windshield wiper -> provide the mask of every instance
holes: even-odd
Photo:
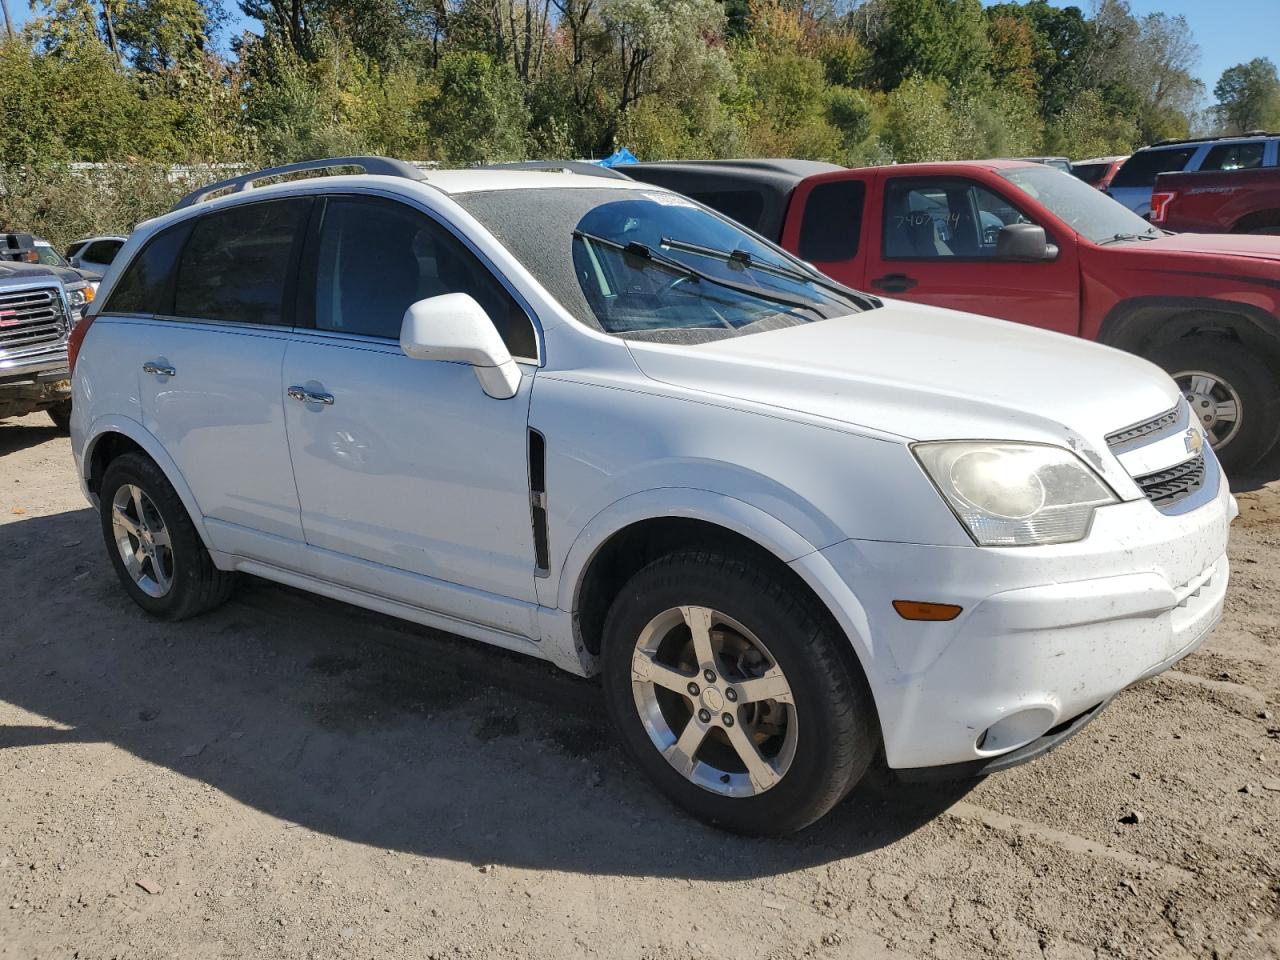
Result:
[[[1108,238],[1098,241],[1099,245],[1107,245],[1112,243],[1133,241],[1138,240],[1147,241],[1157,239],[1159,235],[1151,233],[1137,234],[1138,233],[1119,232]]]
[[[672,272],[681,274],[689,279],[706,282],[765,300],[798,309],[808,310],[825,320],[826,316],[817,306],[807,299],[756,285],[718,277],[666,256],[641,243],[634,241],[624,244],[576,229],[572,235],[579,240],[586,240],[640,259],[649,261]]]
[[[757,270],[801,282],[807,282],[839,294],[854,301],[863,309],[873,309],[882,305],[877,298],[848,287],[814,272],[810,272],[753,257],[748,251],[741,249],[728,251],[663,236],[660,244],[666,248],[708,257],[727,263]]]

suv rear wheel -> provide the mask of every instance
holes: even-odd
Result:
[[[127,592],[145,611],[168,620],[181,620],[217,607],[227,599],[234,584],[234,573],[218,571],[175,490],[157,465],[143,454],[127,453],[112,461],[105,471],[99,493],[102,530],[112,564]]]
[[[1173,342],[1149,358],[1170,373],[1203,427],[1219,459],[1228,470],[1243,470],[1253,465],[1271,449],[1280,434],[1280,384],[1263,359],[1243,346],[1222,339],[1194,336]]]
[[[609,711],[627,749],[654,782],[674,802],[702,820],[749,835],[782,835],[801,829],[828,813],[862,777],[877,749],[876,728],[866,682],[839,647],[847,642],[810,598],[784,589],[774,571],[712,552],[680,551],[655,561],[631,578],[614,602],[604,628],[604,688]]]

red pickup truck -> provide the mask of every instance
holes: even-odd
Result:
[[[1270,450],[1280,435],[1280,239],[1262,236],[1171,235],[1076,178],[1039,164],[1003,160],[910,164],[858,169],[794,160],[647,162],[619,168],[632,178],[674,189],[743,223],[847,285],[904,299],[988,315],[1094,340],[1136,353],[1162,366],[1178,382],[1223,462],[1233,468],[1249,467]]]
[[[1157,179],[1151,199],[1151,222],[1170,230],[1207,233],[1244,233],[1280,235],[1280,167],[1264,167],[1243,170],[1161,174]]]

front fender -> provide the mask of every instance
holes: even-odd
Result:
[[[97,505],[97,498],[89,487],[94,450],[103,437],[113,433],[123,435],[137,444],[161,469],[177,493],[192,522],[206,547],[211,549],[211,543],[204,524],[204,515],[181,472],[157,438],[140,423],[128,417],[113,414],[104,415],[93,421],[85,431],[81,448],[75,453],[82,491],[91,504]]]
[[[576,610],[579,590],[584,573],[601,546],[619,531],[635,523],[652,519],[675,518],[700,520],[733,531],[758,544],[786,563],[813,552],[818,548],[778,519],[749,503],[723,494],[697,488],[667,487],[638,492],[619,499],[601,510],[581,529],[567,553],[559,575],[555,593],[555,606],[569,614]]]

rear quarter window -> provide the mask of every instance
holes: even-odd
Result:
[[[1159,173],[1183,171],[1198,147],[1194,146],[1142,151],[1131,156],[1118,171],[1111,184],[1112,187],[1152,187]]]
[[[806,197],[801,223],[798,254],[802,259],[812,262],[832,262],[849,260],[858,254],[866,187],[864,182],[859,180],[837,180],[816,185]]]
[[[115,285],[103,309],[103,313],[114,313],[148,315],[165,315],[173,313],[173,281],[177,262],[191,229],[191,221],[185,221],[161,232],[149,240],[129,264],[119,281]]]

